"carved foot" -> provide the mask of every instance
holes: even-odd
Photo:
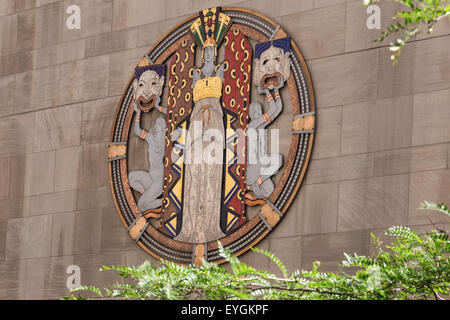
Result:
[[[153,209],[147,210],[147,211],[143,213],[144,218],[146,219],[153,218],[157,219],[161,218],[162,208],[156,208],[158,209]]]
[[[246,193],[245,195],[246,201],[246,205],[251,206],[263,205],[266,201],[266,198],[262,199],[258,199],[253,195],[249,193]]]

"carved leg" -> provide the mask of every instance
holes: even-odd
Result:
[[[139,200],[138,204],[139,208],[142,212],[144,212],[148,210],[157,208],[161,207],[162,204],[161,199],[158,199],[162,192],[162,181],[159,183],[156,182],[149,186]]]
[[[142,194],[152,185],[152,180],[149,173],[145,171],[134,171],[129,174],[129,180],[131,188]]]

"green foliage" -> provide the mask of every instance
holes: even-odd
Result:
[[[395,238],[392,244],[384,246],[376,236],[372,235],[375,250],[371,256],[361,256],[357,254],[344,254],[345,259],[341,264],[342,270],[338,273],[320,272],[320,262],[315,262],[311,271],[298,270],[289,275],[283,263],[271,253],[262,249],[252,248],[255,252],[265,255],[280,269],[281,277],[264,270],[258,270],[242,262],[219,243],[220,255],[229,262],[229,269],[222,265],[206,262],[200,267],[181,266],[167,261],[161,261],[159,267],[146,262],[139,267],[116,266],[104,267],[100,270],[113,270],[123,279],[123,283],[117,283],[101,290],[92,286],[86,286],[73,290],[74,293],[84,292],[97,298],[146,299],[210,299],[214,300],[261,299],[318,299],[356,300],[367,299],[375,300],[394,299],[441,299],[450,296],[450,239],[446,232],[436,230],[423,234],[419,234],[410,228],[402,226],[393,226],[385,233]],[[447,206],[424,202],[423,208],[435,210],[448,214]],[[82,295],[63,298],[75,300],[84,299]]]
[[[397,61],[405,44],[414,36],[420,33],[421,27],[426,29],[428,33],[432,33],[435,25],[442,19],[446,17],[450,17],[450,0],[390,0],[403,4],[406,8],[402,11],[397,13],[393,18],[396,21],[388,26],[386,30],[382,31],[381,36],[374,41],[380,42],[384,41],[386,37],[392,34],[401,34],[394,42],[390,43],[390,50],[393,51],[392,58],[394,65]],[[374,3],[380,2],[382,0],[364,0],[363,4],[367,6]]]
[[[438,211],[447,215],[448,216],[450,216],[450,210],[447,205],[440,203],[442,204],[438,204],[431,202],[424,201],[424,202],[425,203],[421,204],[420,209],[427,210],[431,210]]]

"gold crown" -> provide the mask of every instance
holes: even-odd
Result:
[[[215,46],[216,42],[213,38],[206,38],[208,39],[204,42],[203,47],[214,46]]]
[[[204,78],[197,81],[194,88],[193,93],[193,99],[194,103],[202,99],[207,98],[220,98],[222,95],[222,81],[220,77],[207,77],[209,78]]]

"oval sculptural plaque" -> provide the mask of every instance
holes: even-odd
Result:
[[[135,68],[121,98],[116,115],[108,155],[112,192],[119,215],[133,240],[154,257],[186,265],[200,265],[203,260],[219,263],[224,261],[218,250],[218,241],[236,255],[240,255],[259,242],[281,222],[300,187],[308,165],[315,135],[316,117],[312,85],[305,62],[295,42],[277,23],[262,15],[246,9],[216,7],[204,10],[177,25],[145,53]]]

